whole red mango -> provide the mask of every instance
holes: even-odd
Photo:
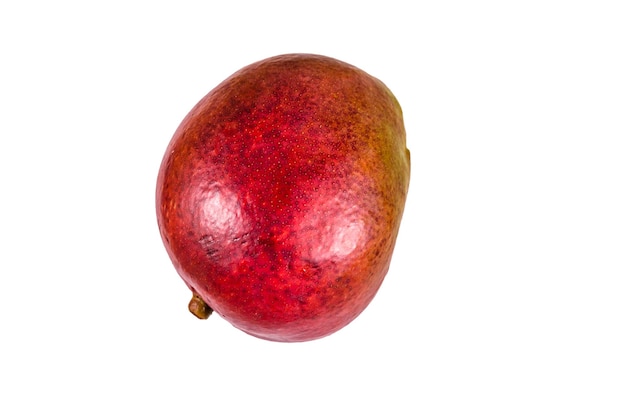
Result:
[[[374,297],[388,270],[404,207],[409,182],[410,166],[401,109],[396,99],[383,83],[357,68],[337,60],[319,55],[293,54],[270,58],[245,67],[228,78],[202,99],[183,120],[169,144],[158,175],[156,199],[158,224],[164,244],[177,271],[194,294],[189,309],[202,319],[214,310],[236,327],[259,338],[287,342],[305,341],[323,337],[339,330],[360,314]]]

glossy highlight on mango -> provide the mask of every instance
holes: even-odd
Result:
[[[168,146],[158,174],[156,198],[157,219],[163,243],[177,271],[193,294],[188,308],[199,318],[206,318],[214,311],[242,331],[263,339],[286,342],[298,342],[322,338],[344,327],[361,313],[375,296],[388,270],[406,200],[410,173],[410,159],[400,105],[384,84],[358,68],[332,58],[306,54],[288,54],[265,59],[239,70],[202,98],[181,123]]]

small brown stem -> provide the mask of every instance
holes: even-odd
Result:
[[[196,293],[194,292],[191,300],[188,305],[189,311],[195,316],[200,319],[206,319],[210,316],[213,311],[211,307]]]

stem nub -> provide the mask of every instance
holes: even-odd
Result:
[[[196,293],[194,292],[191,300],[188,305],[189,311],[195,316],[200,319],[205,320],[210,316],[213,311],[211,307]]]

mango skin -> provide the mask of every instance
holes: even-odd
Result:
[[[342,328],[358,316],[375,296],[388,270],[406,200],[410,173],[410,159],[400,105],[385,84],[349,64],[322,55],[290,54],[267,59],[242,68],[205,96],[182,121],[168,146],[158,174],[156,200],[157,218],[162,240],[177,271],[193,293],[234,326],[254,336],[272,341],[299,342],[322,338]]]

